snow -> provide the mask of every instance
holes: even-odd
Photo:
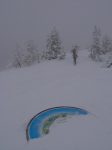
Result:
[[[71,58],[71,54],[68,54],[66,60],[56,61],[55,60],[41,63],[33,66],[20,69],[14,69],[6,71],[0,72],[0,138],[0,150],[36,150],[34,149],[43,150],[58,150],[56,149],[65,150],[75,150],[111,150],[112,148],[112,107],[112,69],[101,68],[98,64],[91,61],[88,57],[88,52],[84,50],[79,52],[78,64],[74,66]],[[39,139],[32,140],[28,143],[26,139],[25,131],[27,124],[32,117],[39,112],[50,107],[63,106],[69,106],[80,107],[89,111],[91,114],[87,116],[74,117],[66,122],[55,126],[52,126],[49,134]]]

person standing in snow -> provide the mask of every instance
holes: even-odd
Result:
[[[72,53],[74,64],[75,66],[77,64],[77,60],[78,54],[77,55],[78,46],[76,46],[72,49]]]

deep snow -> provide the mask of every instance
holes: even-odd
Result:
[[[19,69],[14,69],[2,72],[0,72],[0,150],[54,150],[92,150],[112,150],[112,84],[112,68],[107,69],[101,67],[97,64],[89,60],[87,51],[83,50],[85,51],[81,51],[80,50],[78,64],[74,67],[70,54],[67,56],[66,60],[62,61],[50,61],[41,63],[41,64],[30,67]],[[50,134],[39,139],[32,140],[28,143],[26,139],[25,131],[27,124],[32,117],[39,112],[50,107],[63,106],[63,105],[67,106],[80,107],[85,109],[92,113],[91,115],[79,117],[78,116],[71,119],[68,122],[51,127],[51,131]]]

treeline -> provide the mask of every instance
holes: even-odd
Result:
[[[10,65],[11,66],[16,68],[20,68],[25,66],[29,66],[35,63],[39,63],[45,60],[50,60],[57,59],[59,60],[64,59],[66,54],[64,49],[62,45],[62,43],[58,32],[54,27],[53,29],[49,35],[46,42],[46,49],[44,50],[39,50],[35,44],[33,40],[27,41],[24,45],[24,47],[21,47],[17,45],[16,48],[14,56],[12,61]]]
[[[33,40],[27,41],[24,45],[24,47],[17,46],[16,49],[15,54],[12,61],[10,66],[12,67],[19,68],[26,66],[29,66],[35,63],[39,63],[46,60],[51,60],[55,59],[60,60],[65,58],[66,54],[66,53],[62,45],[62,44],[58,31],[54,28],[53,28],[46,41],[46,49],[44,50],[39,50],[36,45],[35,45]],[[98,62],[105,62],[106,66],[108,68],[112,66],[112,42],[111,38],[107,35],[102,35],[100,28],[99,29],[96,25],[94,28],[94,30],[92,36],[92,43],[89,49],[89,56],[91,59],[92,60]],[[78,52],[79,46],[75,45],[71,51],[72,53],[74,66],[75,65],[77,64],[78,55]]]
[[[112,39],[107,35],[102,35],[102,33],[100,29],[100,27],[99,29],[96,25],[94,28],[93,35],[92,34],[93,38],[92,37],[93,41],[90,47],[90,55],[89,55],[92,60],[94,61],[101,62],[105,62],[106,67],[111,67],[112,65]]]

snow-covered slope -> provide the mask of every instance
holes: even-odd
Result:
[[[67,56],[66,60],[62,61],[51,61],[46,62],[27,68],[6,71],[0,73],[0,150],[65,150],[111,150],[112,148],[112,83],[112,69],[101,68],[96,64],[90,61],[87,55],[88,55],[86,51],[81,51],[77,66],[74,66],[70,55]],[[81,107],[92,113],[87,116],[74,117],[67,122],[56,126],[52,126],[51,129],[50,134],[39,139],[33,140],[27,143],[26,139],[25,130],[28,122],[34,115],[43,110],[51,107],[60,106],[60,105]]]

